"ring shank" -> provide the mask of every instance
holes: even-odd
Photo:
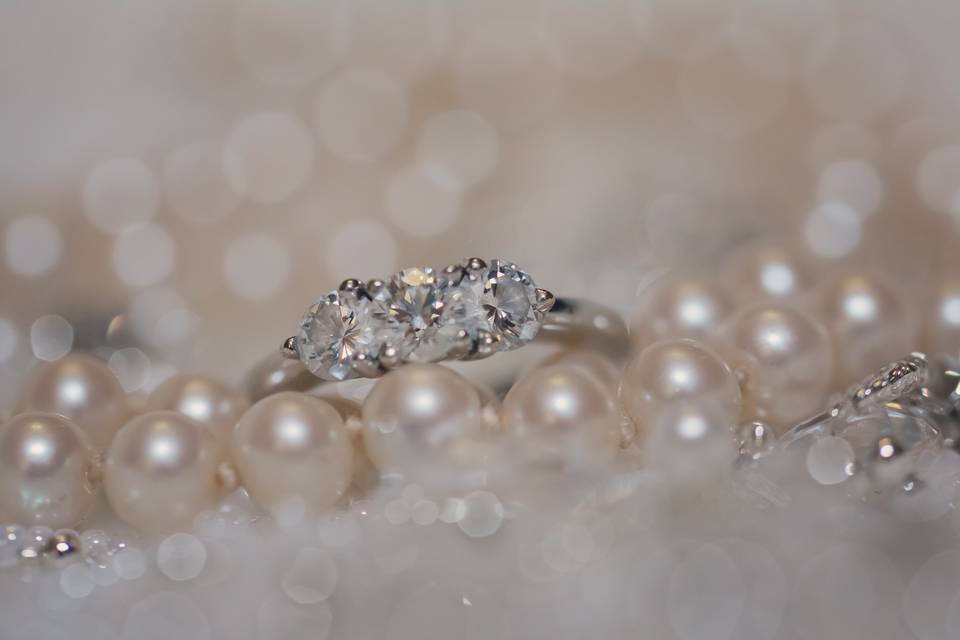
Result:
[[[587,300],[572,298],[557,298],[553,306],[546,316],[536,339],[538,343],[548,342],[570,348],[581,348],[599,351],[617,361],[625,360],[629,351],[629,343],[627,327],[619,313],[612,308]],[[251,401],[282,391],[307,391],[327,382],[318,378],[308,371],[300,360],[284,358],[278,351],[263,359],[248,374],[246,386]]]

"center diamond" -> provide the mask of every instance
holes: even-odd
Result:
[[[391,343],[401,360],[432,361],[445,357],[446,353],[435,353],[429,346],[438,329],[443,306],[435,272],[430,268],[413,268],[400,271],[388,281],[370,291],[373,301],[373,313],[396,337]]]

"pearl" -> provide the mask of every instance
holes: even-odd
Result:
[[[144,414],[132,420],[119,430],[107,452],[104,470],[104,485],[109,501],[118,518],[143,531],[160,532],[189,529],[195,516],[215,503],[221,492],[217,477],[217,468],[220,461],[217,444],[212,434],[201,425],[176,412],[163,411]]]
[[[780,433],[822,409],[830,391],[834,367],[832,347],[825,327],[808,314],[777,303],[758,303],[742,310],[736,314],[724,331],[724,356],[740,377],[746,414],[769,423]]]
[[[238,392],[213,378],[197,375],[175,375],[162,383],[150,394],[143,411],[175,411],[205,426],[222,446],[226,446],[233,429],[248,406],[246,399]]]
[[[925,319],[923,344],[928,353],[941,353],[955,355],[960,355],[960,279],[950,279],[939,283],[929,304]]]
[[[455,464],[465,453],[471,439],[484,431],[485,425],[479,393],[469,382],[454,371],[440,365],[416,364],[403,367],[387,374],[377,382],[366,399],[362,412],[366,450],[375,466],[384,474],[413,475],[429,465]]]
[[[27,378],[16,404],[14,413],[39,412],[57,413],[70,419],[84,431],[95,448],[105,449],[116,431],[128,417],[129,411],[124,390],[116,376],[104,362],[88,354],[74,353],[54,362],[44,363],[35,367]]]
[[[635,348],[641,349],[655,342],[666,339],[685,338],[702,339],[715,333],[733,310],[733,303],[728,293],[709,276],[696,274],[674,274],[657,282],[644,294],[639,307],[634,314],[630,329],[631,340]]]
[[[534,369],[516,382],[503,401],[502,420],[505,433],[522,442],[523,450],[531,455],[535,462],[576,466],[607,463],[615,457],[620,445],[620,413],[614,393],[597,378],[578,365],[562,364]]]
[[[734,292],[737,298],[745,302],[751,302],[765,299],[798,302],[801,297],[810,292],[813,281],[810,267],[797,253],[781,246],[771,245],[750,246],[733,254],[725,266],[726,277],[736,285]]]
[[[241,418],[231,441],[231,454],[243,484],[254,501],[263,509],[273,511],[294,503],[314,511],[330,508],[342,497],[350,485],[354,466],[354,452],[350,434],[337,410],[330,404],[318,398],[295,392],[283,392],[264,398],[252,406]]]
[[[557,352],[543,361],[539,366],[568,365],[580,368],[593,376],[607,388],[616,393],[621,382],[622,372],[610,359],[594,351],[583,349],[571,349]]]
[[[693,340],[682,339],[658,342],[646,348],[627,365],[620,393],[621,402],[629,415],[640,428],[649,427],[660,421],[660,414],[665,412],[675,413],[678,405],[699,407],[714,420],[726,423],[733,427],[739,420],[741,405],[741,393],[734,374],[724,361],[713,351]]]
[[[26,525],[43,525],[56,528],[77,526],[92,507],[94,493],[88,477],[92,464],[92,450],[84,433],[70,420],[54,414],[28,413],[19,415],[0,426],[0,519],[6,522],[17,522]]]
[[[907,308],[892,289],[877,277],[864,274],[854,274],[842,278],[827,290],[823,305],[823,317],[833,338],[837,369],[837,386],[844,387],[857,382],[867,375],[892,361],[903,357],[916,347],[914,325]]]

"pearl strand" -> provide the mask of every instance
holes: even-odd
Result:
[[[131,420],[130,403],[104,363],[80,353],[40,366],[29,378],[16,408],[59,413],[17,415],[1,427],[5,436],[30,419],[59,431],[69,446],[48,435],[55,452],[46,491],[66,498],[59,514],[11,510],[9,498],[0,503],[4,517],[37,525],[74,526],[82,520],[101,475],[110,504],[121,519],[146,531],[172,531],[190,526],[193,519],[239,481],[261,508],[269,512],[292,505],[314,513],[330,508],[347,494],[358,461],[369,456],[383,478],[415,476],[418,469],[449,464],[455,472],[519,450],[531,455],[538,451],[561,469],[572,469],[578,458],[611,462],[619,444],[634,444],[658,429],[671,429],[682,437],[703,437],[703,429],[737,429],[732,444],[754,459],[770,450],[777,434],[825,406],[829,390],[842,388],[862,362],[888,361],[913,340],[908,330],[892,346],[887,339],[905,324],[901,303],[882,280],[861,274],[840,278],[817,299],[810,290],[810,269],[790,253],[765,248],[757,254],[736,257],[747,296],[730,296],[718,281],[693,274],[668,277],[656,285],[634,326],[635,345],[644,346],[623,372],[598,354],[558,354],[523,376],[506,397],[502,409],[456,373],[435,365],[403,367],[377,382],[358,416],[345,417],[324,400],[302,394],[280,394],[250,407],[239,393],[210,378],[181,375],[164,382],[143,404],[144,414]],[[960,318],[944,311],[930,332],[941,342]],[[24,450],[16,433],[1,448],[8,456]],[[14,487],[24,479],[6,473],[0,483]],[[66,555],[74,554],[70,530],[64,530]],[[936,302],[948,310],[950,288]],[[48,552],[28,547],[26,555],[42,556]],[[105,452],[102,468],[97,450]]]

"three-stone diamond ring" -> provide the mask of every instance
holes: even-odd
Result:
[[[347,280],[312,304],[303,316],[296,334],[284,340],[279,353],[265,359],[250,375],[247,383],[252,397],[257,398],[282,390],[305,390],[323,381],[334,382],[357,378],[375,378],[403,364],[482,359],[502,351],[514,350],[539,337],[571,346],[596,349],[622,359],[628,351],[627,328],[617,311],[592,302],[557,297],[545,289],[536,287],[532,278],[509,260],[496,259],[488,261],[472,258],[439,270],[427,267],[405,269],[386,280]]]

